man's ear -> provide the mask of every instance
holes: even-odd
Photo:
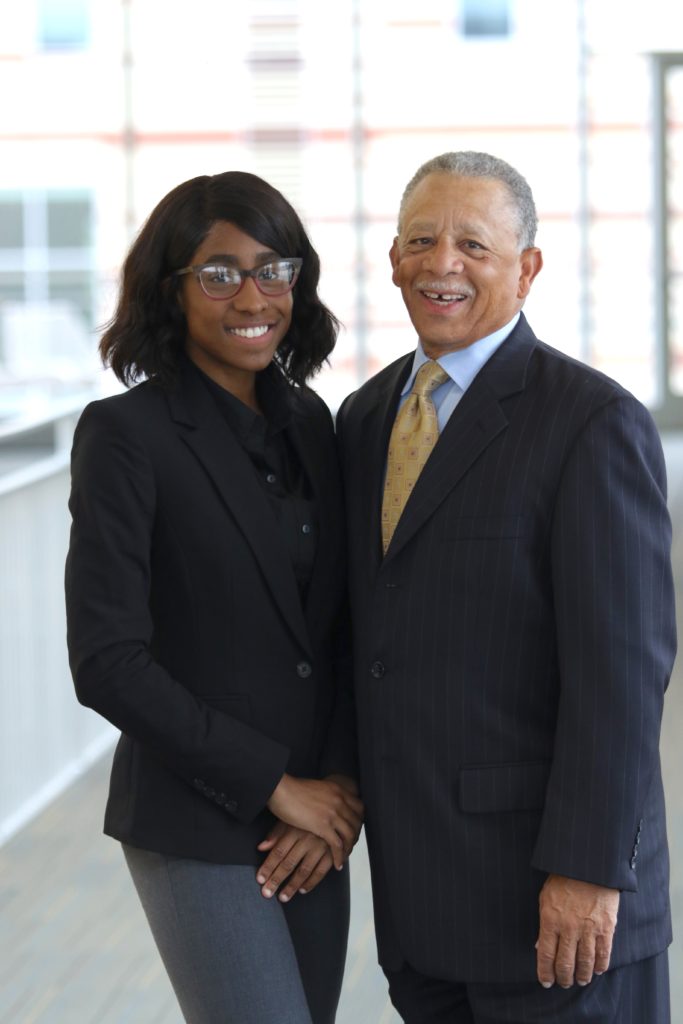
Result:
[[[389,256],[392,268],[392,278],[393,282],[397,287],[400,286],[397,277],[398,268],[400,260],[400,257],[398,243],[398,236],[396,236],[393,241],[391,248],[389,252]]]
[[[542,252],[539,248],[533,247],[523,251],[520,258],[520,275],[518,285],[518,298],[523,299],[527,296],[531,288],[533,281],[542,268],[543,264]]]

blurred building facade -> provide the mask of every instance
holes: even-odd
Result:
[[[98,329],[111,313],[120,262],[131,237],[163,193],[187,177],[229,169],[252,169],[280,187],[302,213],[322,258],[324,297],[345,325],[330,369],[320,376],[318,388],[333,406],[361,380],[415,343],[397,290],[391,285],[387,256],[402,188],[420,161],[451,148],[488,150],[509,160],[528,177],[537,198],[546,266],[528,303],[530,318],[540,337],[614,375],[671,422],[678,422],[683,378],[683,23],[664,0],[652,0],[647,10],[609,0],[371,0],[245,0],[205,0],[194,8],[150,0],[27,0],[0,5],[0,80],[5,100],[0,128],[0,389],[5,409],[91,383],[107,388],[95,356]]]

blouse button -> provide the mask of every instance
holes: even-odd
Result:
[[[270,484],[272,484],[276,482],[276,475],[273,473],[268,473],[266,477],[266,481]]]
[[[307,535],[311,533],[312,529],[312,528],[310,524],[303,524],[301,530],[302,528],[302,533]]]

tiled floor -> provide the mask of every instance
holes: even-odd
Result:
[[[117,843],[101,835],[101,819],[109,767],[106,757],[0,851],[0,1022],[9,1024],[182,1024],[182,1019],[132,887]],[[343,999],[337,1024],[390,1024],[398,1020],[387,1001],[385,982],[376,964],[368,872],[364,846],[359,847],[354,855],[352,871],[353,901],[351,930]]]
[[[108,764],[106,758],[0,850],[0,1024],[183,1024],[124,867],[118,845],[100,834]],[[388,1004],[383,977],[376,966],[367,865],[364,848],[360,845],[352,860],[353,904],[349,954],[338,1024],[395,1024],[399,1019]],[[683,925],[683,662],[681,656],[667,699],[662,745],[668,804],[675,928]],[[683,637],[683,436],[665,440],[670,482],[670,503],[676,527],[674,548],[679,610],[679,631]],[[683,1024],[683,942],[676,941],[671,952],[673,1024]]]

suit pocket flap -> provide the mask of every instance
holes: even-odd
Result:
[[[459,776],[459,806],[464,813],[485,813],[542,809],[544,804],[546,788],[550,767],[549,762],[540,761],[505,764],[462,766]]]

